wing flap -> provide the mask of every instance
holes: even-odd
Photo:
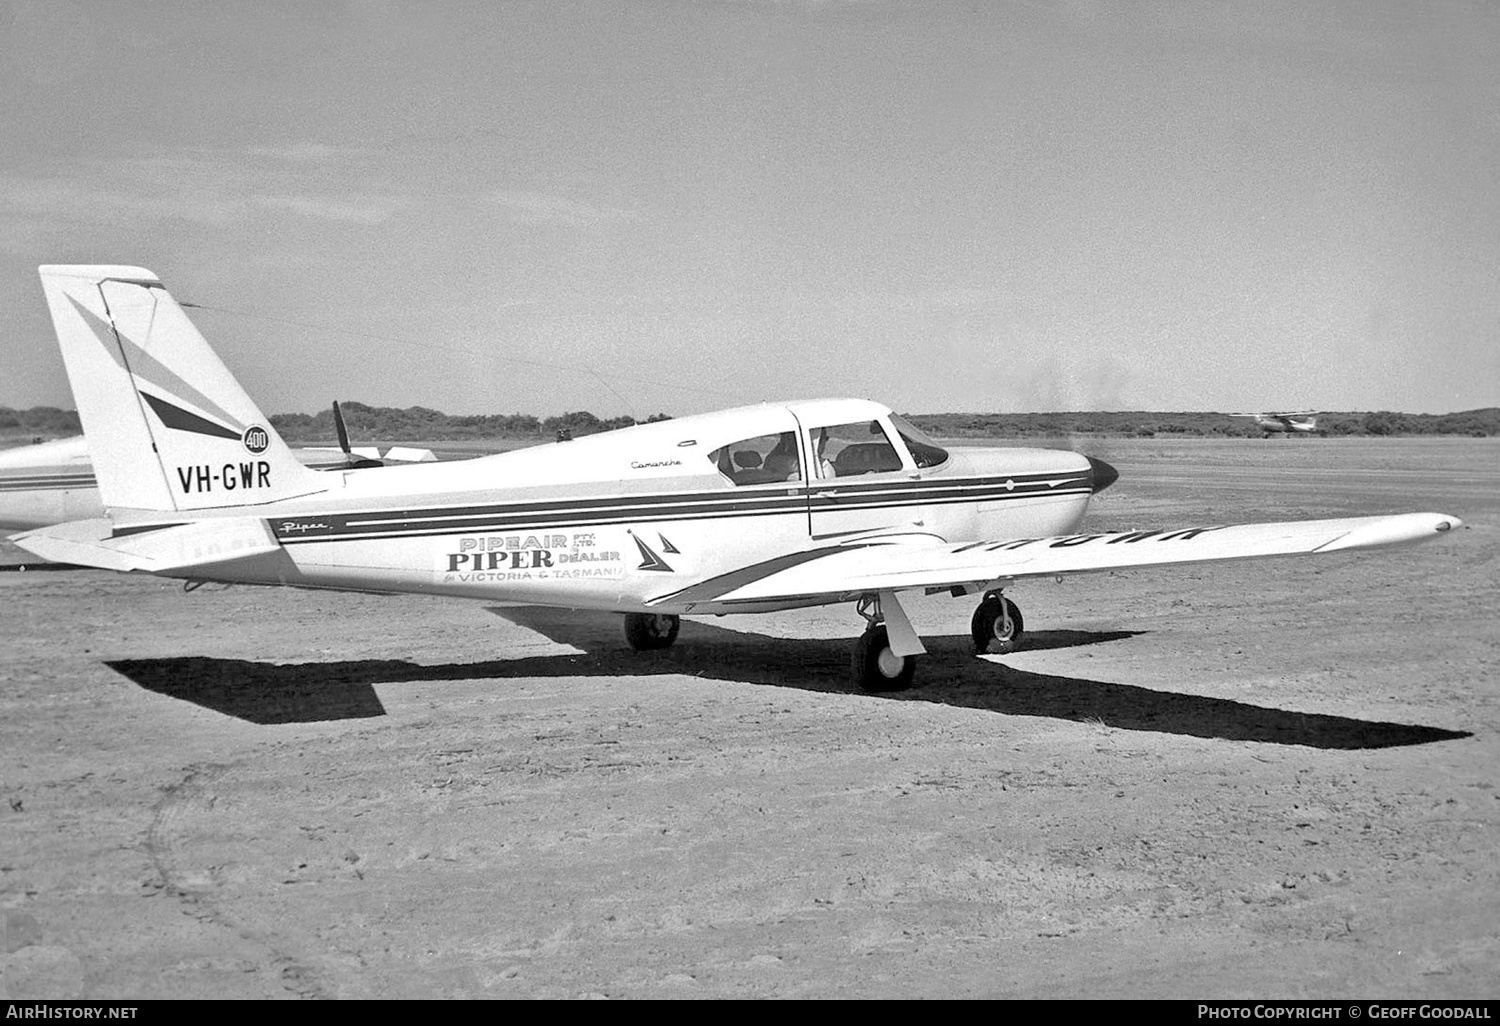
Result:
[[[931,547],[890,545],[838,550],[738,585],[714,597],[723,602],[771,600],[892,590],[942,587],[1146,566],[1306,554],[1412,543],[1437,537],[1462,523],[1456,518],[1433,512],[1388,516],[1205,527],[1169,531],[1155,530],[1006,540]]]

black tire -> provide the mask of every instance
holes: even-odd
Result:
[[[872,693],[899,691],[910,687],[914,676],[916,656],[898,656],[891,652],[886,628],[881,625],[868,628],[855,643],[852,655],[853,676],[858,687]]]
[[[987,596],[975,611],[971,624],[971,628],[977,654],[1006,654],[1016,651],[1020,646],[1024,631],[1023,619],[1019,608],[1009,599],[992,594]],[[1006,632],[1003,611],[1008,611],[1010,622],[1010,630]]]
[[[639,613],[625,614],[624,631],[626,639],[633,649],[644,651],[663,649],[672,645],[678,634],[680,627],[680,616],[668,614],[664,615]]]

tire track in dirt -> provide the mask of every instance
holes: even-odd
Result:
[[[331,999],[337,996],[324,982],[323,975],[312,960],[293,950],[294,946],[280,933],[252,925],[230,914],[214,896],[215,881],[211,870],[195,874],[182,867],[182,849],[175,828],[191,807],[207,802],[201,808],[211,812],[218,799],[209,788],[236,767],[231,764],[196,764],[185,767],[183,780],[167,787],[153,809],[153,816],[145,837],[146,852],[159,879],[158,888],[181,903],[185,914],[207,925],[224,929],[266,949],[272,966],[285,989],[300,998]]]

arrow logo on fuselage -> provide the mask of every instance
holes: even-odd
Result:
[[[639,570],[669,572],[674,572],[671,566],[637,536],[632,533],[634,539],[642,556],[642,561],[638,567]],[[659,534],[664,549],[671,552],[679,551]]]

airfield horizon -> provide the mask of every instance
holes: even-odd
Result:
[[[1212,439],[1265,439],[1267,434],[1245,417],[1211,412],[1089,411],[1085,412],[908,414],[908,418],[929,434],[957,444],[984,444],[990,441],[1017,441],[1033,444],[1046,439],[1067,440],[1169,437]],[[560,431],[578,437],[637,424],[632,417],[602,419],[584,411],[542,418],[528,414],[470,416],[450,415],[419,407],[400,409],[347,402],[342,405],[351,433],[359,439],[380,444],[437,444],[460,450],[475,448],[495,451],[554,440]],[[1319,429],[1309,437],[1324,439],[1355,437],[1500,437],[1500,406],[1438,415],[1401,413],[1389,411],[1319,413]],[[36,407],[20,411],[0,408],[0,449],[82,434],[75,410]],[[289,444],[338,444],[330,410],[316,414],[272,414],[268,419]],[[659,412],[639,423],[671,418]]]

